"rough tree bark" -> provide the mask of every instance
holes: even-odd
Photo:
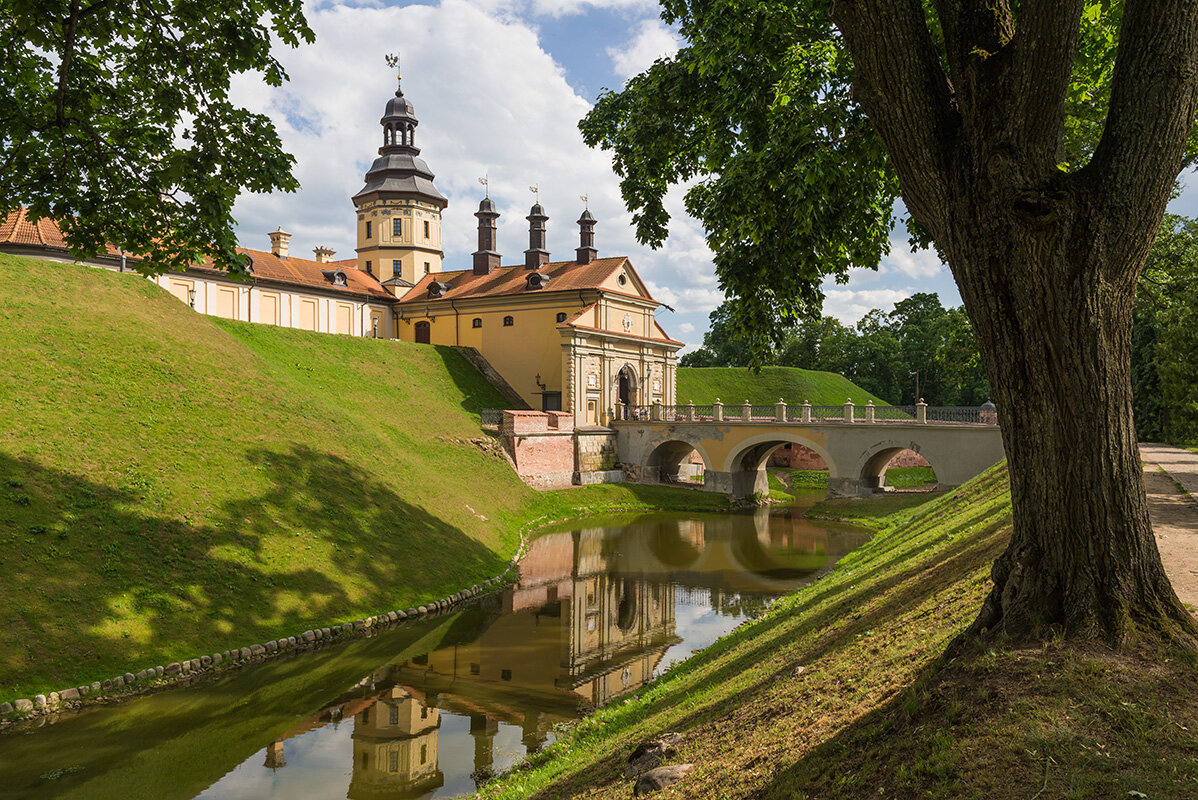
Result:
[[[1043,638],[1055,629],[1125,647],[1146,635],[1193,646],[1198,639],[1196,621],[1179,603],[1165,575],[1149,521],[1132,418],[1129,365],[1132,302],[1136,283],[1178,174],[1198,102],[1198,3],[1185,0],[1126,0],[1107,122],[1091,162],[1075,172],[1061,171],[1066,98],[1085,1],[1023,2],[1017,19],[1007,0],[937,0],[935,6],[944,37],[948,73],[942,67],[921,0],[838,0],[832,12],[858,70],[853,92],[873,121],[892,160],[909,213],[931,233],[952,271],[976,334],[1001,418],[1011,477],[1015,527],[1009,547],[993,565],[994,588],[966,637],[1002,632],[1015,638]]]

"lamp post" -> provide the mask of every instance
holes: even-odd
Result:
[[[195,288],[191,288],[188,290],[189,304],[192,309],[195,309],[196,300],[197,292]]]

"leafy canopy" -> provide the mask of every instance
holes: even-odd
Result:
[[[855,71],[842,37],[828,16],[829,4],[812,0],[785,3],[778,0],[664,0],[662,20],[677,27],[687,43],[674,56],[661,59],[617,92],[605,92],[579,125],[587,144],[611,150],[625,203],[633,213],[639,240],[659,247],[669,233],[664,198],[671,185],[686,185],[685,208],[705,226],[722,290],[736,299],[724,322],[753,349],[755,364],[767,360],[796,319],[817,317],[823,298],[818,286],[829,277],[845,283],[850,266],[875,269],[888,250],[899,186],[877,133],[850,91]],[[1102,0],[1086,4],[1070,88],[1062,170],[1080,169],[1092,155],[1106,117],[1123,0]],[[939,20],[929,7],[928,25],[948,72]],[[933,245],[928,235],[913,221],[907,220],[913,248]],[[1187,165],[1198,155],[1198,137],[1191,137]]]
[[[59,219],[77,257],[102,252],[106,241],[130,253],[149,256],[138,268],[153,273],[184,267],[206,256],[236,275],[246,268],[236,253],[231,208],[240,192],[293,191],[298,185],[290,172],[294,159],[284,152],[270,119],[237,106],[228,99],[231,75],[256,71],[267,85],[280,86],[287,74],[271,53],[272,35],[289,46],[315,41],[298,0],[234,0],[217,4],[198,0],[138,0],[128,4],[103,0],[0,0],[0,121],[0,212],[26,205],[34,216]]]

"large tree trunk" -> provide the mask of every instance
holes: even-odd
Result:
[[[1127,272],[1106,261],[1128,257],[1122,248],[1102,249],[1104,219],[1062,197],[1053,204],[1053,223],[1047,230],[1037,219],[978,203],[973,198],[973,225],[945,248],[974,326],[998,406],[1011,477],[1015,529],[1009,546],[993,567],[994,587],[966,637],[996,633],[1015,637],[1045,639],[1058,630],[1071,637],[1098,638],[1116,647],[1135,644],[1138,632],[1169,640],[1191,642],[1198,633],[1193,617],[1181,606],[1165,574],[1149,520],[1132,415],[1130,383],[1130,339],[1134,281],[1113,282],[1105,277]]]
[[[1010,469],[1015,528],[1010,546],[993,567],[995,586],[967,637],[1002,632],[1018,639],[1049,637],[1054,630],[1127,647],[1141,634],[1195,646],[1198,629],[1166,579],[1150,525],[1132,417],[1129,362],[1134,288],[1179,170],[1198,104],[1198,3],[1193,0],[1125,0],[1104,131],[1085,167],[1063,170],[1066,104],[1085,0],[1012,4],[1011,0],[934,0],[944,50],[931,34],[923,0],[838,0],[831,10],[855,61],[854,95],[876,126],[912,217],[932,235],[958,282],[998,404]]]

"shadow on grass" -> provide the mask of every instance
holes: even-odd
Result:
[[[459,405],[466,411],[477,416],[485,408],[512,408],[512,403],[472,364],[460,353],[448,346],[438,346],[436,349],[443,362],[445,370],[464,397]]]
[[[738,678],[742,674],[783,651],[788,653],[787,661],[777,670],[715,704],[706,704],[669,723],[670,729],[683,733],[710,725],[771,692],[774,683],[799,665],[814,664],[856,641],[857,637],[884,626],[887,621],[919,606],[993,560],[1005,543],[1002,520],[974,536],[951,539],[929,558],[929,544],[923,543],[916,549],[895,553],[893,545],[885,544],[877,564],[872,556],[868,575],[853,587],[838,583],[765,620],[714,645],[701,658],[682,670],[694,669],[732,649],[737,655],[683,691],[674,691],[655,698],[651,713],[656,717],[668,714],[672,708],[693,706],[694,698]],[[584,767],[581,771],[560,780],[537,797],[566,796],[621,779],[619,761],[610,759]],[[789,644],[813,636],[800,648]],[[883,597],[866,612],[856,611]],[[820,610],[814,610],[822,603],[830,603]]]
[[[228,504],[217,518],[195,523],[152,513],[160,504],[152,476],[125,475],[125,487],[108,486],[22,458],[0,454],[0,543],[4,564],[17,565],[0,587],[0,600],[8,622],[0,637],[0,695],[13,696],[17,688],[42,690],[107,678],[114,674],[286,635],[362,613],[396,608],[498,570],[503,559],[475,539],[404,499],[360,469],[335,456],[298,447],[284,453],[256,449],[248,456],[262,471],[264,490]]]

